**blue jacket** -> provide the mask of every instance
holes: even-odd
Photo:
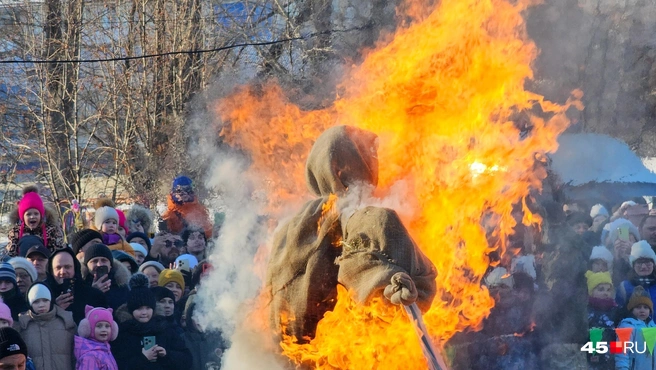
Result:
[[[644,354],[631,353],[623,354],[617,354],[615,358],[615,365],[617,370],[656,370],[656,362],[654,358],[654,354],[650,354],[648,349],[646,349]],[[649,327],[656,327],[654,321],[650,319],[649,323],[647,325],[644,321],[631,318],[625,318],[617,328],[633,328],[630,341],[638,343],[638,349],[642,351],[643,347],[642,346],[645,341],[642,334],[642,329]]]
[[[618,286],[616,294],[616,301],[618,306],[625,309],[629,299],[634,291],[635,286],[630,280],[625,280]],[[650,295],[652,302],[656,299],[656,284],[646,287],[643,286]]]

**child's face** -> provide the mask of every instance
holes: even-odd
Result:
[[[612,285],[604,283],[605,284],[598,284],[593,290],[590,295],[591,297],[601,299],[611,299],[613,296],[614,291],[613,293]]]
[[[40,314],[46,313],[49,312],[50,308],[50,300],[48,300],[44,298],[39,298],[41,299],[38,299],[32,303],[32,308],[35,313]]]
[[[574,232],[580,235],[581,235],[586,232],[589,228],[589,226],[585,223],[578,223],[571,226]]]
[[[14,285],[15,284],[11,281],[7,280],[0,280],[0,293],[4,293],[9,291],[13,289]]]
[[[101,231],[107,234],[116,234],[118,230],[118,224],[117,220],[113,219],[106,219],[101,226]]]
[[[601,272],[607,272],[608,270],[608,266],[606,261],[602,259],[596,259],[592,261],[591,271],[596,272],[594,273]]]
[[[170,298],[167,297],[160,300],[156,303],[156,315],[167,317],[173,315],[174,311],[174,301]]]
[[[182,296],[183,291],[181,286],[176,282],[169,282],[164,286],[168,289],[172,291],[175,297],[175,302],[179,301]]]
[[[643,304],[639,304],[639,305],[633,308],[632,312],[633,316],[634,316],[639,320],[645,321],[649,316],[650,314],[650,309],[647,305]]]
[[[23,218],[23,222],[31,229],[35,229],[39,224],[41,220],[41,216],[38,210],[34,208],[30,208],[24,213]]]
[[[120,226],[118,226],[118,228],[117,233],[123,237],[124,239],[126,236],[126,232],[124,228]]]
[[[11,326],[10,325],[9,321],[2,319],[0,319],[0,328],[7,327]]]
[[[145,257],[141,252],[135,251],[135,259],[138,265],[141,265],[143,262],[145,258]]]
[[[149,322],[152,317],[153,313],[153,309],[147,306],[142,306],[134,310],[132,314],[135,319],[139,322],[141,323],[145,323]]]
[[[104,342],[108,342],[110,338],[111,332],[111,324],[106,321],[101,321],[96,323],[94,330],[94,337],[97,341]]]

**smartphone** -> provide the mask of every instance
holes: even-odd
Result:
[[[154,336],[144,336],[143,339],[142,343],[143,345],[143,349],[148,350],[154,347],[156,343],[156,337]]]
[[[623,241],[627,241],[628,242],[630,238],[629,235],[629,227],[627,226],[622,226],[618,228],[618,239]]]
[[[95,279],[96,281],[108,274],[109,270],[109,266],[97,266],[95,270]]]
[[[189,271],[190,269],[189,264],[189,260],[187,259],[181,259],[180,261],[179,259],[177,266],[177,270],[185,271]]]

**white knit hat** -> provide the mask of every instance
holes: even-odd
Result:
[[[41,299],[46,299],[50,301],[52,300],[51,293],[49,289],[45,284],[41,283],[36,283],[31,286],[28,291],[28,301],[31,306],[36,300]]]
[[[104,206],[99,208],[95,210],[94,223],[95,227],[99,230],[101,230],[102,225],[106,220],[111,219],[115,219],[118,225],[119,218],[118,213],[114,207]]]
[[[631,248],[631,253],[629,257],[630,264],[633,265],[637,259],[642,258],[650,259],[656,263],[656,255],[649,244],[646,241],[642,240],[633,244]]]
[[[512,276],[508,273],[506,269],[502,267],[498,267],[493,270],[485,277],[484,282],[488,287],[492,287],[504,285],[508,287],[513,288],[514,284],[514,280]]]
[[[598,259],[604,260],[607,264],[609,271],[612,271],[613,257],[612,253],[604,246],[595,246],[592,250],[589,260],[592,261]]]
[[[24,269],[30,276],[33,282],[37,281],[38,276],[38,272],[34,266],[30,261],[25,258],[21,257],[13,257],[8,261],[14,268],[14,270],[20,269]]]
[[[604,216],[609,217],[609,213],[607,209],[601,204],[595,204],[591,209],[590,213],[590,217],[593,219],[598,216]]]
[[[148,252],[146,248],[142,245],[138,243],[136,243],[132,242],[134,243],[129,243],[129,244],[135,252],[141,252],[144,257],[147,256],[148,256]]]

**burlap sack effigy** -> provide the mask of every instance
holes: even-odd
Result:
[[[360,301],[364,302],[374,294],[382,294],[395,274],[408,274],[412,281],[398,275],[390,292],[391,299],[406,303],[416,295],[417,302],[423,310],[429,307],[435,292],[435,268],[416,246],[393,210],[371,207],[355,211],[346,221],[336,208],[327,213],[324,208],[330,195],[344,196],[350,187],[359,184],[377,185],[378,167],[376,151],[376,134],[348,126],[338,126],[327,130],[317,139],[309,155],[306,167],[306,179],[311,192],[320,198],[306,203],[300,212],[276,232],[267,272],[267,285],[271,293],[270,322],[275,330],[284,329],[285,334],[295,336],[300,343],[314,337],[316,326],[324,313],[334,308],[338,283],[342,283]]]

